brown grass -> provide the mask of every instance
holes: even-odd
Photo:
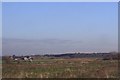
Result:
[[[33,63],[29,62],[20,61],[20,63],[15,62],[11,60],[10,59],[10,63],[6,63],[4,59],[3,62],[3,75],[2,73],[3,78],[114,78],[118,77],[117,74],[117,60],[107,60],[105,61],[100,59],[90,58],[82,58],[66,59],[52,59],[46,58],[44,59],[37,59],[32,62]]]

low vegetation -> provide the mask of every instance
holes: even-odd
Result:
[[[118,69],[118,61],[116,60],[105,60],[98,58],[66,58],[68,59],[62,58],[49,58],[45,57],[47,58],[42,58],[34,59],[33,62],[21,61],[18,64],[17,62],[10,59],[9,61],[8,58],[3,59],[3,60],[2,77],[5,78],[116,78],[118,77],[117,73]]]

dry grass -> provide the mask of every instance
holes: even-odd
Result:
[[[21,61],[20,63],[15,62],[11,60],[9,63],[4,61],[3,62],[3,72],[2,77],[5,78],[114,78],[118,77],[117,74],[117,60],[106,60],[106,61],[98,59],[92,58],[82,58],[66,59],[52,59],[47,58],[43,59],[37,59],[32,62],[33,63]]]

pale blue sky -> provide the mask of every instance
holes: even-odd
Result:
[[[57,46],[56,47],[58,48],[52,48],[48,49],[49,44],[42,44],[37,45],[38,47],[37,49],[35,43],[36,42],[38,41],[34,41],[31,45],[33,45],[34,46],[29,49],[33,49],[31,53],[33,53],[38,50],[43,45],[45,46],[37,52],[39,53],[41,50],[41,52],[46,53],[51,53],[77,51],[93,51],[100,52],[115,51],[117,50],[118,28],[118,7],[117,2],[115,3],[111,2],[101,3],[85,3],[81,2],[77,3],[76,2],[72,3],[67,2],[65,3],[44,3],[40,2],[42,3],[3,3],[3,21],[3,38],[8,40],[4,40],[9,42],[9,38],[11,42],[11,39],[15,42],[16,39],[25,40],[38,40],[42,41],[37,43],[40,43],[44,40],[49,42],[47,43],[51,43],[51,41],[56,45],[50,46],[53,47]],[[8,47],[3,47],[7,52],[13,51],[14,53],[15,48],[18,47],[18,49],[23,50],[23,52],[28,49],[25,48],[24,50],[20,48],[23,45],[17,45],[16,43],[13,47],[14,42],[12,45],[8,43],[10,47],[10,46],[14,48],[14,50],[10,48],[11,49],[8,49]],[[63,41],[69,41],[65,43],[64,42],[64,46],[59,46],[62,42]],[[9,46],[4,41],[3,45],[7,46]],[[68,45],[71,46],[68,50]],[[29,44],[27,42],[26,46]],[[20,43],[22,44],[21,40]],[[64,49],[61,48],[64,47]]]
[[[0,57],[2,54],[2,3],[0,1]]]

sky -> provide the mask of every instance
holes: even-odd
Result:
[[[118,17],[118,6],[117,2],[102,2],[104,3],[98,2],[92,2],[88,3],[80,2],[58,2],[60,3],[54,2],[38,2],[40,3],[34,2],[30,2],[32,3],[26,2],[21,3],[19,2],[9,3],[5,2],[7,3],[2,3],[2,15],[3,13],[2,19],[3,27],[2,31],[3,35],[2,34],[3,40],[3,52],[2,50],[3,55],[16,54],[16,55],[35,54],[50,54],[55,53],[78,52],[104,52],[117,51],[118,47]]]
[[[0,57],[2,54],[2,3],[0,1]]]

